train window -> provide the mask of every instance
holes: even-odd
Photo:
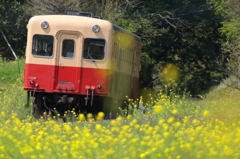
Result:
[[[65,39],[64,41],[63,39],[62,50],[62,56],[66,58],[73,58],[74,54],[75,43],[74,40],[69,39]]]
[[[83,56],[85,59],[96,60],[102,60],[104,59],[105,51],[105,40],[103,39],[94,39],[86,38],[84,41],[84,49]]]
[[[33,38],[32,50],[32,54],[35,56],[38,56],[49,57],[53,55],[53,36],[47,35],[34,35]]]

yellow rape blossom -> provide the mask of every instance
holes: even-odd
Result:
[[[175,115],[179,114],[178,113],[178,111],[179,110],[176,109],[172,110],[172,114]]]
[[[153,105],[153,109],[155,113],[162,113],[163,112],[163,108],[159,105],[155,105],[154,107]]]
[[[169,123],[173,123],[175,119],[173,118],[175,117],[171,117],[166,121]]]
[[[205,110],[204,109],[203,116],[205,117],[209,116],[209,111]]]

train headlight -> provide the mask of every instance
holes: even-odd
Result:
[[[92,31],[96,33],[100,31],[100,27],[98,25],[94,25],[92,28]]]
[[[49,27],[49,25],[47,21],[43,21],[41,24],[41,26],[44,30],[45,29]]]
[[[30,82],[29,80],[30,85],[34,86],[35,85],[35,81],[30,80]]]

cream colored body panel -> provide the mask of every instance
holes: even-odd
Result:
[[[28,28],[28,32],[26,52],[26,63],[32,64],[53,65],[61,65],[63,60],[65,66],[76,67],[101,68],[108,68],[108,60],[111,55],[112,35],[113,31],[112,24],[109,22],[104,20],[92,18],[78,16],[58,15],[49,15],[45,16],[36,16],[31,18],[27,26]],[[83,60],[82,56],[83,48],[83,38],[98,38],[105,39],[106,41],[105,59],[100,61]],[[53,55],[52,57],[48,57],[32,56],[32,39],[35,34],[52,35],[54,38],[54,42]],[[68,35],[76,41],[75,50],[75,54],[74,58],[70,59],[65,59],[61,57],[61,38],[68,38]],[[92,26],[97,24],[101,27],[100,31],[95,34],[92,30]],[[41,26],[42,21],[46,21],[49,23],[49,27],[47,29],[43,29]]]

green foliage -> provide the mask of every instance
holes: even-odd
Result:
[[[149,1],[142,3],[136,8],[135,12],[138,12],[140,17],[148,20],[148,25],[145,25],[147,31],[143,33],[143,30],[138,29],[136,33],[142,35],[144,38],[144,43],[143,52],[147,52],[151,62],[157,66],[153,69],[153,65],[143,65],[150,68],[142,70],[152,70],[146,74],[142,72],[142,80],[147,76],[152,76],[154,80],[146,82],[142,82],[143,86],[161,85],[165,85],[162,75],[163,66],[169,63],[176,65],[180,71],[180,79],[173,85],[178,88],[180,92],[186,89],[194,95],[200,94],[205,92],[214,85],[217,83],[214,81],[220,79],[225,76],[218,70],[218,66],[215,60],[219,58],[222,54],[220,49],[221,45],[221,37],[219,36],[218,29],[220,26],[220,19],[215,15],[213,10],[210,9],[205,0],[198,1],[194,0],[189,1]],[[149,24],[152,27],[148,27]]]
[[[240,49],[240,43],[239,38],[240,38],[239,34],[240,30],[239,28],[240,26],[240,22],[239,18],[240,14],[239,9],[240,5],[238,0],[220,0],[222,1],[216,0],[209,0],[211,4],[213,4],[214,7],[217,15],[220,15],[222,18],[222,26],[219,30],[222,35],[226,37],[226,41],[223,41],[222,49],[226,57],[226,53],[228,55],[225,59],[227,58],[228,62],[228,64],[224,66],[221,62],[222,62],[222,59],[219,59],[219,67],[220,65],[222,71],[226,72],[229,76],[234,76],[238,78],[238,81],[240,81],[240,61],[239,57]],[[234,86],[230,85],[228,86],[230,86],[234,88]],[[240,87],[237,88],[240,89]]]
[[[223,25],[220,30],[222,33],[226,35],[229,40],[238,36],[238,32],[240,31],[239,26],[240,26],[240,22],[239,18],[238,18],[240,14],[239,9],[240,5],[238,0],[220,0],[222,1],[216,0],[209,0],[212,5],[213,3],[216,13],[217,14],[222,16],[224,20],[222,23]]]
[[[79,2],[76,0],[40,0],[42,1],[36,0],[27,0],[27,4],[28,6],[25,11],[27,14],[33,16],[38,15],[42,15],[59,14],[65,14],[65,11],[68,9],[75,9]]]
[[[5,1],[0,1],[0,20],[1,18],[0,26],[3,32],[7,38],[13,49],[16,52],[17,56],[22,56],[24,55],[26,36],[26,25],[28,20],[28,16],[25,14],[24,9],[24,5],[21,4],[24,2],[20,1],[4,0]],[[2,35],[0,35],[0,42],[1,40],[0,47],[0,55],[9,59],[10,59],[14,58],[9,48]]]

